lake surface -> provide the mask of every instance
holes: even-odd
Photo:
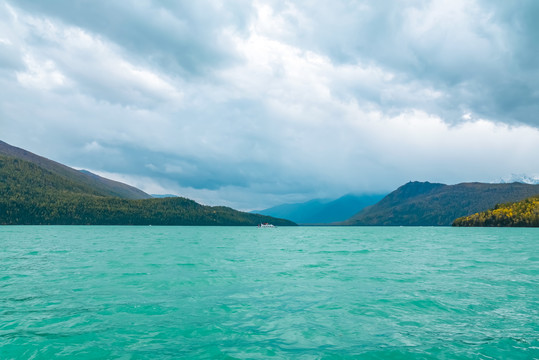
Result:
[[[0,229],[0,359],[212,359],[320,359],[539,359],[539,229],[352,227],[304,227],[265,229],[245,227],[194,227],[4,226]]]

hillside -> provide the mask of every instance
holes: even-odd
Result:
[[[295,225],[290,221],[240,212],[229,208],[204,206],[191,200],[179,197],[158,199],[128,199],[115,196],[103,196],[103,183],[99,180],[99,186],[92,186],[85,181],[78,181],[76,176],[70,176],[73,172],[67,171],[68,176],[62,176],[35,163],[10,156],[0,155],[0,225],[17,224],[48,224],[79,225],[83,224],[116,225],[256,225],[263,222],[268,222],[278,225]]]
[[[453,222],[453,226],[477,226],[500,227],[539,227],[539,196],[535,196],[521,201],[497,205],[492,209],[482,212],[459,218]]]
[[[12,146],[0,140],[0,155],[3,155],[27,161],[36,165],[40,168],[48,171],[61,177],[66,180],[70,180],[74,183],[77,183],[79,187],[83,187],[88,191],[93,194],[105,196],[114,196],[129,199],[147,199],[152,197],[150,195],[136,188],[123,183],[104,178],[87,171],[79,171],[64,165],[32,153],[20,148]]]
[[[456,218],[487,210],[497,205],[495,204],[521,200],[539,194],[539,185],[535,185],[516,183],[504,184],[466,183],[454,185],[448,185],[425,182],[409,182],[388,195],[378,203],[364,209],[344,223],[345,225],[408,226],[416,225],[421,226],[450,226]]]
[[[254,213],[289,219],[300,224],[327,224],[346,220],[367,206],[374,204],[384,197],[384,195],[359,195],[349,194],[334,200],[320,199],[316,199],[301,203],[285,204],[258,211]]]

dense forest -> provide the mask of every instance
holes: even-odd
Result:
[[[275,225],[295,225],[292,222],[267,216],[245,213],[225,207],[214,207],[201,205],[189,199],[178,197],[171,198],[131,199],[103,195],[102,189],[94,187],[90,184],[51,171],[31,162],[10,156],[0,155],[0,224],[48,224],[77,225],[88,224],[111,225],[254,225],[265,222],[269,222]]]
[[[454,221],[453,226],[471,226],[512,227],[539,227],[539,196],[535,196],[521,201],[496,205],[493,209],[467,216],[459,218]]]
[[[0,154],[12,158],[26,161],[38,166],[41,170],[46,170],[51,173],[59,176],[61,179],[56,178],[59,184],[67,185],[66,181],[70,181],[71,185],[76,184],[76,187],[83,191],[98,195],[118,197],[128,199],[147,199],[152,197],[150,195],[132,186],[119,182],[104,178],[86,171],[79,171],[59,163],[35,154],[20,148],[12,146],[0,140]]]

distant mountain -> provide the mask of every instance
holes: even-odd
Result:
[[[302,203],[288,204],[281,205],[255,212],[255,213],[289,219],[300,224],[328,224],[341,221],[348,219],[359,211],[367,206],[374,204],[384,197],[384,195],[358,195],[348,194],[335,200],[317,199]]]
[[[518,183],[504,184],[467,183],[448,185],[425,182],[409,182],[391,193],[375,205],[365,208],[342,224],[349,225],[373,225],[380,226],[384,225],[397,226],[417,225],[422,226],[451,225],[455,219],[492,208],[497,204],[513,201],[518,201],[539,194],[539,185],[534,185]]]
[[[136,188],[123,183],[104,178],[85,170],[80,171],[61,164],[17,147],[12,146],[0,140],[0,155],[3,155],[27,161],[36,165],[41,168],[59,176],[77,183],[81,186],[86,187],[88,192],[96,195],[113,196],[129,199],[147,199],[152,197],[150,195]]]
[[[213,207],[201,205],[191,200],[179,197],[173,198],[154,199],[138,189],[85,172],[81,172],[1,142],[0,165],[0,224],[48,224],[79,225],[84,224],[103,225],[254,225],[267,222],[276,225],[296,225],[291,221],[241,212],[225,207]],[[142,199],[133,199],[134,196],[146,197]]]
[[[535,196],[521,201],[497,205],[493,209],[463,217],[457,219],[453,222],[453,226],[477,226],[500,227],[539,227],[539,196]]]

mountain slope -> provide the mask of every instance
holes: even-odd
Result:
[[[150,195],[136,188],[123,183],[104,178],[87,171],[79,171],[51,160],[32,153],[20,148],[12,146],[0,140],[0,154],[27,161],[64,178],[69,179],[79,184],[79,186],[85,186],[92,189],[92,193],[105,196],[114,196],[127,199],[144,199],[151,198]]]
[[[465,183],[454,185],[448,185],[425,182],[409,182],[396,190],[374,205],[364,209],[343,224],[350,225],[381,225],[400,226],[414,225],[427,226],[440,225],[447,226],[451,225],[454,219],[488,209],[499,203],[521,200],[539,193],[539,185],[535,185],[516,183],[504,184]]]
[[[297,223],[304,224],[327,224],[345,220],[349,218],[365,207],[374,204],[385,196],[383,195],[357,195],[349,194],[334,200],[315,199],[304,203],[286,204],[281,205],[255,212],[255,213],[289,219]]]
[[[535,196],[521,201],[496,205],[493,209],[463,217],[457,219],[453,222],[453,226],[469,226],[510,227],[539,227],[539,196]]]
[[[229,208],[204,206],[191,200],[179,197],[159,199],[125,199],[115,196],[104,196],[102,187],[94,187],[71,176],[63,176],[26,160],[0,154],[0,224],[46,224],[79,225],[83,224],[116,225],[251,225],[268,222],[278,225],[295,225],[290,221],[240,212]]]

